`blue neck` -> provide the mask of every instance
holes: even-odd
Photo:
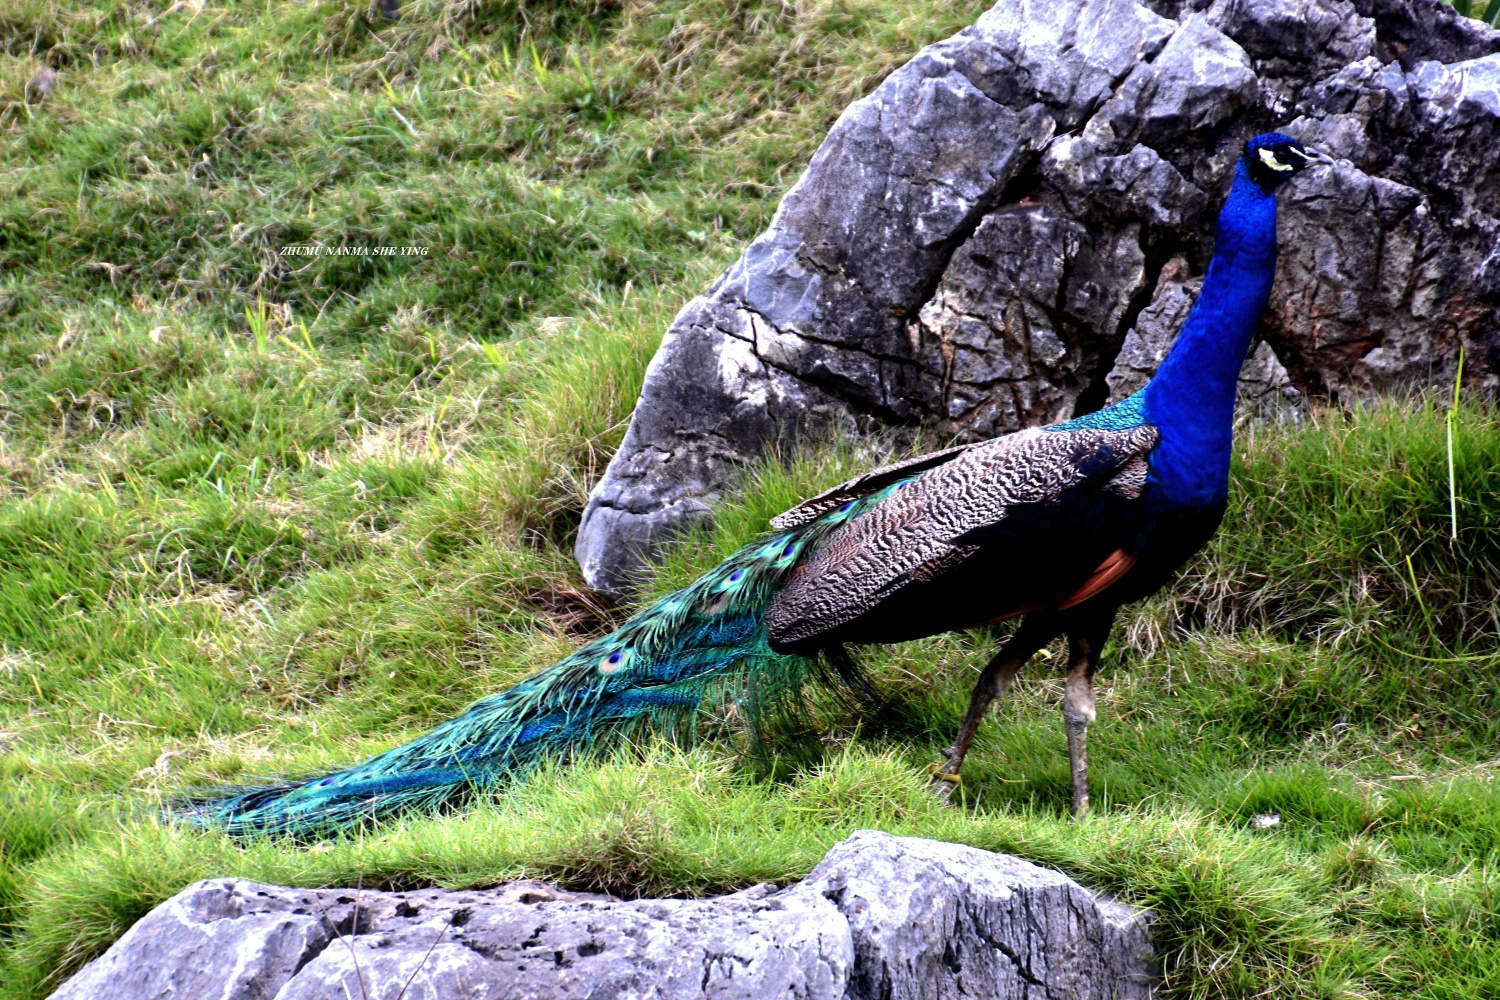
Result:
[[[1223,502],[1227,489],[1238,376],[1268,299],[1274,277],[1276,254],[1276,208],[1274,195],[1253,181],[1243,160],[1238,166],[1231,191],[1218,219],[1215,252],[1199,295],[1171,351],[1143,392],[1144,417],[1161,432],[1161,444],[1152,452],[1150,479],[1160,502],[1169,507],[1207,507]]]

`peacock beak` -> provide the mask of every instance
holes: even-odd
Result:
[[[1326,165],[1331,165],[1335,162],[1333,157],[1320,149],[1314,147],[1306,146],[1300,149],[1292,148],[1287,151],[1301,157],[1303,161],[1298,168],[1304,168],[1313,164]]]

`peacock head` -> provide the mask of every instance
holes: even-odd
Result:
[[[1287,135],[1273,132],[1255,136],[1246,142],[1244,159],[1251,177],[1260,187],[1268,192],[1272,191],[1313,162],[1325,159],[1324,155],[1308,149],[1299,141]]]

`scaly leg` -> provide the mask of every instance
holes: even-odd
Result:
[[[985,667],[976,683],[966,715],[953,745],[945,751],[945,760],[941,768],[935,769],[929,786],[945,804],[959,782],[958,773],[986,712],[991,703],[1006,692],[1015,677],[1032,655],[1059,634],[1053,619],[1034,615],[1027,618]]]
[[[1066,682],[1063,715],[1068,744],[1072,787],[1072,810],[1075,818],[1081,818],[1087,814],[1089,804],[1087,770],[1087,729],[1096,718],[1093,678],[1115,614],[1112,608],[1108,613],[1069,629],[1069,670]]]

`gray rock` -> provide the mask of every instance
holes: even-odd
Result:
[[[1329,74],[1373,55],[1380,48],[1374,18],[1359,15],[1352,0],[1214,0],[1207,12],[1209,22],[1236,41],[1252,56],[1269,104],[1282,113],[1301,90]]]
[[[1150,997],[1154,980],[1145,914],[1093,895],[1063,875],[1011,857],[959,846],[862,830],[834,847],[806,880],[781,891],[765,885],[713,900],[623,900],[530,882],[477,891],[295,890],[230,879],[209,880],[190,886],[136,923],[109,951],[63,985],[54,1000],[325,1000],[463,997],[551,998],[802,998],[806,1000],[944,1000],[951,997],[1039,1000],[1132,1000]]]
[[[1500,51],[1500,34],[1477,21],[1460,15],[1449,5],[1439,2],[1414,2],[1410,0],[1354,0],[1353,7],[1361,15],[1375,20],[1382,50],[1391,58],[1399,59],[1404,67],[1420,61],[1432,59],[1448,63],[1470,59]]]
[[[1156,243],[1173,230],[1197,225],[1207,207],[1207,196],[1153,149],[1137,143],[1128,152],[1113,156],[1103,153],[1097,145],[1080,137],[1063,136],[1049,146],[1040,165],[1045,180],[1071,215],[1080,219],[1120,217],[1139,219],[1157,235]]]
[[[1207,133],[1253,100],[1257,92],[1257,79],[1245,50],[1211,24],[1203,14],[1188,15],[1155,60],[1139,63],[1087,124],[1082,135],[1103,150],[1127,149],[1137,141],[1156,146],[1179,142],[1186,136]]]
[[[617,595],[628,589],[674,531],[704,522],[745,464],[802,435],[918,425],[962,437],[982,437],[1077,414],[1146,379],[1176,330],[1211,254],[1214,216],[1243,138],[1275,126],[1328,149],[1342,162],[1305,172],[1282,198],[1280,275],[1245,385],[1246,412],[1281,411],[1309,395],[1343,398],[1449,382],[1461,348],[1475,385],[1500,388],[1500,157],[1500,34],[1431,0],[1003,0],[958,35],[928,47],[844,112],[764,232],[729,271],[678,315],[651,365],[628,434],[585,508],[576,550],[590,585]]]
[[[1094,895],[1062,874],[1019,859],[959,845],[861,830],[834,847],[807,879],[787,893],[815,893],[836,903],[850,930],[854,955],[847,995],[852,1000],[954,1000],[961,997],[1030,1000],[1143,1000],[1152,996],[1155,981],[1146,913]]]
[[[922,308],[912,332],[915,358],[926,377],[939,383],[936,426],[943,432],[966,438],[985,438],[1069,416],[1093,372],[1109,361],[1115,345],[1095,334],[1098,329],[1116,330],[1145,278],[1145,262],[1136,227],[1095,237],[1084,225],[1048,205],[1033,205],[990,214],[953,259],[932,297]]]

